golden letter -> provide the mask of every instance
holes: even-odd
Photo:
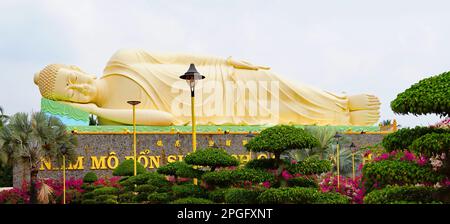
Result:
[[[157,168],[159,168],[160,164],[160,156],[149,156],[150,160],[150,164],[149,168],[152,169],[156,167]]]
[[[91,156],[91,167],[90,169],[94,170],[98,169],[105,170],[107,169],[106,162],[106,156],[101,156],[99,161],[98,157],[97,159],[97,156]]]
[[[71,170],[84,170],[84,158],[83,156],[79,156],[77,159],[77,160],[75,164],[71,163],[69,165],[68,169]]]

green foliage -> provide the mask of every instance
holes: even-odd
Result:
[[[136,186],[135,191],[140,193],[142,192],[149,193],[154,192],[157,188],[156,186],[148,184],[146,184],[142,185]]]
[[[98,179],[97,175],[93,172],[90,172],[86,173],[83,179],[83,182],[86,183],[92,183],[98,180]]]
[[[83,183],[81,187],[85,192],[90,192],[98,188],[104,187],[101,185],[96,185],[98,186],[91,184]]]
[[[126,186],[130,186],[148,184],[154,185],[159,187],[165,185],[169,183],[165,178],[165,176],[157,173],[151,172],[145,172],[147,173],[140,174],[136,176],[131,176],[125,180],[120,183],[121,185]]]
[[[260,152],[262,151],[274,153],[277,160],[279,160],[279,156],[284,152],[289,150],[296,149],[312,148],[318,146],[319,144],[318,140],[302,129],[291,126],[283,125],[279,125],[264,130],[257,136],[251,139],[245,146],[247,150],[251,151]]]
[[[228,189],[226,188],[219,188],[212,191],[209,191],[208,198],[216,203],[221,203],[225,202],[225,193],[226,193]]]
[[[207,196],[207,192],[203,189],[197,185],[191,184],[185,184],[181,185],[176,185],[172,186],[172,191],[173,195],[177,198],[191,197],[197,197],[206,198]]]
[[[85,204],[97,204],[96,200],[92,199],[85,199],[87,200],[82,200],[82,202],[80,203]]]
[[[238,182],[245,181],[249,181],[255,184],[265,182],[265,181],[274,182],[276,178],[271,174],[262,170],[242,168],[234,170],[223,170],[214,172],[210,172],[206,173],[202,176],[202,180],[203,180],[207,183],[215,186],[226,187]]]
[[[292,164],[288,165],[287,170],[292,174],[299,174],[306,175],[315,174],[319,174],[331,171],[332,167],[331,162],[328,160],[321,160],[315,159],[309,158],[311,159],[306,159],[295,164]]]
[[[383,147],[388,151],[401,150],[405,149],[409,149],[413,141],[427,134],[434,133],[450,133],[450,129],[443,129],[428,127],[421,127],[417,126],[411,129],[409,128],[404,128],[399,130],[384,137],[382,143]]]
[[[367,194],[364,198],[364,203],[369,204],[381,204],[396,203],[400,202],[429,203],[435,201],[434,195],[437,191],[433,187],[417,186],[387,186],[380,190],[375,190]]]
[[[159,167],[157,170],[158,173],[171,176],[177,176],[176,173],[180,168],[183,168],[189,166],[188,164],[187,164],[183,161],[177,161],[175,162],[169,163],[166,165]]]
[[[432,133],[424,135],[421,137],[413,141],[410,147],[411,150],[418,154],[423,154],[429,157],[439,154],[446,153],[450,150],[450,132],[448,133]]]
[[[147,198],[148,201],[153,204],[161,204],[168,203],[171,199],[171,195],[168,193],[161,193],[153,192],[155,193],[150,193]]]
[[[186,198],[177,199],[170,204],[213,204],[215,203],[207,199],[202,198],[188,197]]]
[[[259,203],[266,204],[311,204],[334,203],[349,203],[349,199],[344,196],[338,195],[333,193],[325,192],[327,193],[320,192],[316,189],[310,188],[294,187],[292,188],[272,188],[265,191],[259,195],[257,199]]]
[[[102,188],[98,188],[93,191],[93,193],[95,196],[104,195],[111,195],[118,194],[119,190],[118,188],[112,187],[100,187]]]
[[[198,169],[194,169],[193,166],[185,164],[188,166],[180,166],[178,170],[176,172],[176,176],[180,177],[189,178],[200,178],[205,172],[201,170]]]
[[[319,192],[318,197],[315,203],[320,204],[349,204],[350,202],[350,198],[339,193],[335,192]]]
[[[104,194],[106,195],[99,195],[95,197],[95,201],[98,203],[103,203],[101,204],[105,203],[105,204],[112,200],[116,202],[114,203],[117,203],[117,200],[118,196],[114,195],[110,195]]]
[[[136,203],[140,203],[145,202],[148,200],[148,196],[149,194],[145,192],[142,192],[138,194],[133,196],[132,201]]]
[[[304,130],[318,140],[319,144],[312,148],[302,149],[293,150],[289,152],[289,157],[296,161],[303,161],[304,159],[312,157],[312,158],[323,159],[327,158],[330,153],[332,153],[331,151],[333,144],[334,137],[337,131],[336,127],[326,126],[306,126]],[[341,141],[343,140],[345,139],[341,139]]]
[[[118,202],[123,203],[131,203],[133,199],[134,195],[135,196],[133,192],[126,192],[124,193],[119,195],[118,200]]]
[[[202,149],[198,150],[195,152],[190,154],[185,157],[185,162],[188,164],[192,165],[207,166],[211,167],[211,169],[213,172],[215,168],[220,167],[224,167],[235,166],[239,165],[239,164],[238,160],[227,153],[226,150],[218,148],[205,148],[207,149]]]
[[[432,113],[447,116],[450,114],[450,72],[446,72],[441,74],[424,79],[413,85],[402,93],[398,94],[395,100],[391,101],[391,107],[394,112],[402,114],[406,114],[410,113],[416,115],[422,115]]]
[[[8,165],[0,165],[0,187],[9,187],[13,186],[13,179],[12,170],[12,166]]]
[[[252,160],[251,160],[245,164],[245,168],[254,169],[276,169],[277,167],[277,163],[275,159],[254,159]]]
[[[85,192],[87,193],[83,193],[82,196],[83,200],[90,199],[94,199],[96,195],[96,194],[93,193],[95,192]]]
[[[369,192],[375,188],[380,188],[384,187],[388,185],[404,185],[422,183],[427,182],[431,183],[435,183],[441,180],[443,176],[438,174],[432,170],[431,166],[421,166],[413,162],[405,161],[401,161],[383,160],[378,162],[373,162],[365,164],[362,171],[363,175],[363,180],[365,184],[366,192]]]
[[[121,163],[114,169],[113,174],[115,176],[133,176],[134,174],[134,160],[126,160]],[[144,167],[143,165],[138,162],[136,164],[136,171],[138,175],[141,174],[146,173],[147,171]]]
[[[257,202],[257,198],[261,193],[261,191],[252,190],[239,188],[230,188],[225,192],[224,197],[224,201],[229,204],[256,204]]]
[[[293,187],[300,187],[313,188],[317,188],[319,187],[316,181],[313,179],[305,177],[295,177],[297,178],[292,178],[288,180],[288,186]]]

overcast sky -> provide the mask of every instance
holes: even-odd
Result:
[[[244,59],[253,63],[270,66],[274,72],[286,79],[311,85],[328,91],[351,94],[370,93],[378,96],[382,103],[381,120],[396,118],[402,126],[429,125],[441,120],[435,116],[398,116],[391,111],[389,105],[396,95],[421,79],[450,70],[450,1],[345,1],[261,1],[231,1],[187,1],[136,1],[56,0],[52,1],[36,0],[25,1],[13,0],[0,0],[0,104],[8,113],[38,111],[40,107],[40,94],[33,82],[33,74],[52,62],[77,65],[87,72],[100,75],[109,57],[117,50],[123,48],[141,48],[149,51],[197,53]]]

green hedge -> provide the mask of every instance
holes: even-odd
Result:
[[[207,192],[203,189],[200,186],[189,183],[189,184],[176,185],[172,186],[172,192],[174,196],[175,197],[177,198],[192,197],[190,196],[195,197],[206,198],[207,196]]]
[[[434,133],[450,133],[450,129],[443,129],[428,127],[423,127],[417,126],[414,128],[403,128],[384,137],[382,141],[382,146],[388,151],[401,150],[405,149],[409,149],[413,141],[427,134]]]
[[[228,189],[226,188],[219,188],[212,191],[209,191],[208,195],[208,199],[215,202],[216,203],[224,203],[225,201],[225,193],[226,193]]]
[[[114,169],[113,174],[115,176],[134,176],[134,160],[126,160],[121,163]],[[147,171],[143,165],[138,162],[136,166],[137,174],[142,174],[147,172]]]
[[[268,181],[273,183],[275,181],[275,177],[273,175],[262,170],[252,169],[241,168],[234,170],[224,170],[212,172],[208,172],[203,175],[202,178],[206,183],[216,186],[225,187],[243,181],[249,181],[255,184],[264,182]]]
[[[332,167],[331,161],[327,160],[321,160],[308,158],[295,164],[289,164],[287,168],[288,171],[292,174],[300,174],[304,175],[319,174],[331,171]]]
[[[375,190],[367,194],[364,198],[364,203],[369,204],[383,204],[403,202],[426,203],[430,203],[436,200],[433,196],[437,191],[433,187],[417,186],[387,186],[380,190]]]
[[[235,166],[239,165],[238,160],[227,153],[226,150],[218,148],[207,148],[205,149],[201,149],[197,151],[186,156],[184,161],[188,164],[192,165],[207,166],[211,167],[211,171],[214,171],[218,167],[224,167]]]
[[[168,203],[171,199],[172,198],[170,194],[168,193],[161,193],[153,192],[155,193],[150,193],[147,198],[148,201],[153,204],[161,204]]]
[[[151,193],[157,190],[158,187],[157,187],[153,185],[147,184],[142,185],[136,186],[135,191],[140,193],[143,192],[147,193]]]
[[[411,150],[418,154],[420,153],[430,157],[437,154],[448,153],[450,150],[450,132],[448,133],[432,133],[424,135],[417,139],[413,141],[410,147]]]
[[[334,193],[326,193],[320,192],[316,189],[311,188],[294,187],[290,188],[272,188],[265,191],[259,195],[257,199],[259,203],[266,204],[321,204],[326,203],[343,204],[350,203],[350,199],[344,196]]]
[[[245,164],[245,168],[254,169],[276,169],[278,165],[275,159],[255,159],[251,160]]]
[[[121,185],[125,186],[134,187],[134,185],[138,185],[149,184],[159,187],[165,186],[170,184],[170,182],[166,180],[165,176],[157,173],[155,172],[145,172],[147,173],[140,174],[136,176],[132,176],[127,178],[127,179],[120,182]]]
[[[85,174],[83,178],[83,182],[86,183],[92,183],[98,180],[98,179],[97,175],[93,172],[89,172]]]
[[[225,192],[224,197],[224,202],[230,204],[256,204],[257,202],[257,197],[263,192],[259,191],[246,189],[236,188],[230,188]]]
[[[214,204],[214,202],[210,201],[210,200],[202,198],[188,197],[187,198],[183,198],[175,200],[176,201],[171,202],[171,204]]]
[[[296,177],[288,180],[288,186],[293,187],[299,187],[314,188],[318,188],[319,186],[317,182],[313,179],[305,177]]]
[[[149,194],[145,192],[142,192],[138,194],[133,196],[132,201],[136,203],[140,203],[145,202],[148,200],[148,196]]]
[[[214,186],[225,187],[232,185],[235,181],[234,172],[233,170],[220,170],[222,171],[206,172],[206,173],[202,175],[201,179],[207,183]]]
[[[383,161],[367,163],[363,168],[362,172],[363,176],[363,180],[365,184],[366,192],[369,192],[375,188],[381,188],[388,185],[413,185],[418,183],[422,183],[426,182],[431,183],[435,183],[441,180],[443,176],[438,174],[432,170],[431,166],[420,166],[415,163],[407,161],[399,161],[383,160]],[[373,186],[376,184],[378,186]]]
[[[104,195],[111,195],[118,194],[119,190],[118,188],[110,187],[103,187],[101,188],[95,189],[93,192],[93,193],[95,196]]]
[[[126,192],[124,193],[119,195],[118,200],[121,203],[131,203],[133,199],[134,195],[135,196],[133,192]]]

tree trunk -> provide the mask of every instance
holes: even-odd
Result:
[[[30,176],[30,202],[33,204],[37,204],[37,192],[36,185],[38,173],[38,169],[36,167],[32,167],[31,169]]]

